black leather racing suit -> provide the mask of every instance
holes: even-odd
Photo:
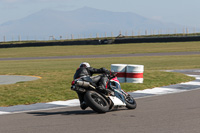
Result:
[[[84,76],[88,76],[92,79],[93,83],[95,83],[98,87],[101,90],[105,90],[106,88],[106,83],[108,79],[104,74],[109,74],[110,72],[110,71],[104,68],[96,69],[97,68],[87,67],[81,67],[77,69],[75,74],[74,75],[74,79],[76,79]],[[83,95],[82,93],[78,93],[78,96],[81,104],[84,100]],[[92,75],[95,74],[100,74],[102,75],[92,76]]]

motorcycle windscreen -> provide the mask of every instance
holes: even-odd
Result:
[[[116,82],[111,82],[110,85],[111,87],[114,91],[114,95],[118,98],[124,103],[125,103],[125,99],[123,94],[122,93],[120,84]]]

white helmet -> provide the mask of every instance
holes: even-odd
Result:
[[[86,62],[82,62],[80,65],[80,67],[90,67],[90,64]]]

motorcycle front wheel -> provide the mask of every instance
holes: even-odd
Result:
[[[95,111],[95,112],[100,113],[107,113],[105,112],[109,111],[109,105],[105,98],[98,93],[94,91],[87,91],[85,94],[84,99],[87,105]]]
[[[129,96],[126,96],[125,100],[126,104],[126,107],[129,109],[135,109],[137,106],[136,102],[132,96],[131,95],[127,95]]]

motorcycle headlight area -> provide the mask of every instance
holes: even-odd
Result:
[[[121,88],[120,84],[114,81],[111,81],[110,83],[110,87],[115,90],[118,89],[116,90],[121,90]]]

